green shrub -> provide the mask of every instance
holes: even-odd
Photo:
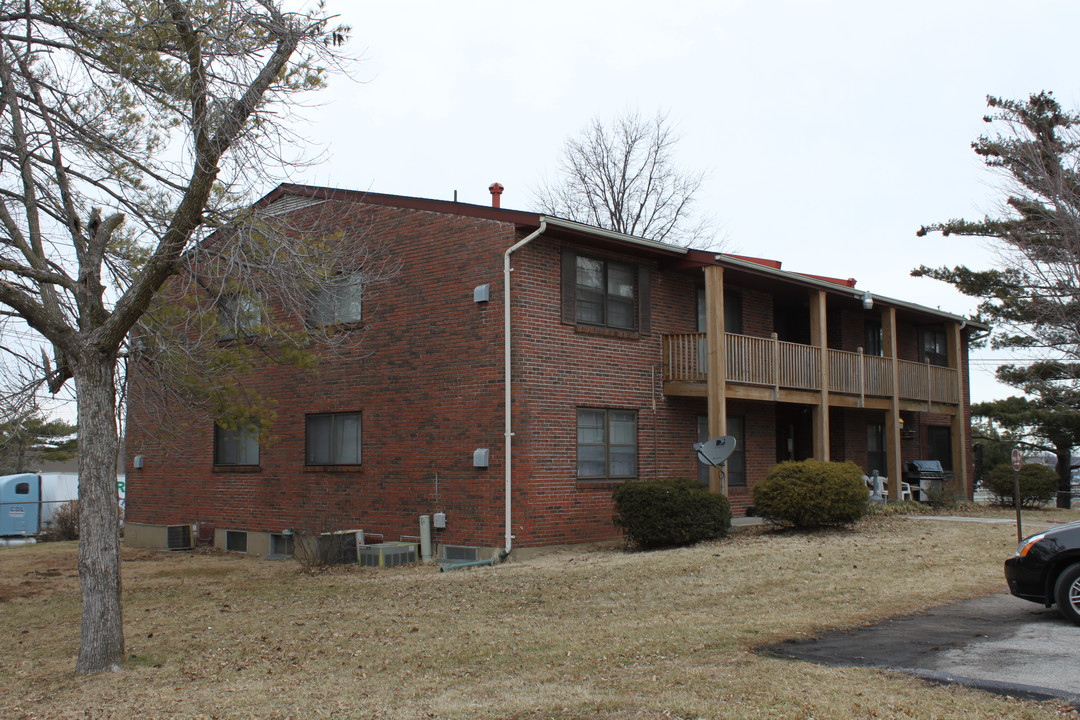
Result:
[[[806,460],[795,462],[784,462],[773,467],[766,478],[754,486],[754,501],[758,514],[771,521],[789,524],[801,529],[809,529],[823,526],[847,524],[858,520],[868,511],[869,497],[861,469],[852,462],[836,463]]]
[[[696,480],[675,478],[669,479],[628,482],[618,487],[613,495],[616,512],[614,523],[623,529],[628,542],[642,549],[688,545],[703,541],[718,539],[726,535],[731,519],[730,506],[726,497],[710,492]]]
[[[1054,470],[1042,464],[1024,464],[1019,472],[1019,480],[1021,505],[1025,507],[1039,507],[1054,498],[1057,490],[1058,478]],[[1002,505],[1014,505],[1014,471],[1010,464],[1000,464],[992,469],[985,482],[985,486],[994,498],[995,502]]]

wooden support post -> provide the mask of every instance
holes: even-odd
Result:
[[[946,334],[948,366],[956,370],[957,394],[959,403],[951,420],[950,427],[953,471],[953,477],[956,488],[965,499],[971,499],[971,479],[968,474],[966,441],[967,435],[965,431],[968,423],[964,390],[965,380],[964,376],[965,368],[962,359],[960,325],[954,322],[948,326]]]
[[[819,353],[818,364],[818,380],[820,385],[819,400],[813,411],[813,451],[815,459],[825,462],[830,461],[830,444],[829,427],[830,423],[829,404],[829,390],[830,384],[827,337],[827,296],[825,290],[817,290],[810,293],[810,317],[811,345],[815,347]]]
[[[888,497],[895,500],[899,499],[902,479],[903,461],[901,454],[900,417],[900,403],[899,394],[900,390],[899,365],[897,357],[897,335],[895,307],[882,310],[882,334],[884,355],[888,358],[891,375],[891,390],[890,407],[887,412],[885,425],[887,465],[889,482],[888,487]]]
[[[726,436],[726,350],[724,316],[724,280],[722,267],[710,265],[704,268],[705,281],[706,331],[707,363],[707,400],[709,432],[710,437]],[[726,476],[721,476],[719,468],[711,467],[709,474],[709,483],[710,491],[727,495],[728,490]]]

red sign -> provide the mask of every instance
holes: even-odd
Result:
[[[1014,448],[1012,451],[1012,466],[1015,471],[1019,472],[1023,464],[1023,458],[1021,452],[1019,448]]]

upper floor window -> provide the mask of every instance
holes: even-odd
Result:
[[[865,339],[864,352],[866,355],[883,356],[883,330],[881,322],[876,320],[866,320],[864,324],[864,333]]]
[[[723,294],[724,310],[724,327],[726,333],[743,334],[743,302],[742,293],[735,291],[725,290]],[[697,332],[706,332],[707,318],[705,287],[698,287],[696,307],[697,315]]]
[[[577,412],[577,477],[583,479],[629,479],[637,476],[637,415],[635,411],[579,408]]]
[[[347,412],[306,415],[306,465],[353,465],[361,463],[361,414],[357,412]]]
[[[219,424],[214,425],[214,465],[243,466],[259,465],[259,427],[257,422],[252,420],[244,423],[234,429],[225,428]]]
[[[649,274],[646,267],[632,263],[585,256],[564,249],[562,263],[562,322],[579,326],[605,328],[624,331],[644,333],[649,332]]]
[[[223,294],[219,300],[221,318],[223,329],[219,337],[223,339],[232,339],[254,334],[262,319],[262,310],[258,298],[250,295],[238,293]]]
[[[338,277],[327,287],[315,291],[308,319],[309,324],[316,327],[325,325],[355,323],[361,321],[362,299],[362,278],[360,274],[351,274]]]
[[[580,323],[626,329],[634,329],[635,323],[636,271],[634,265],[578,256],[576,263],[576,288],[577,298],[576,319]]]
[[[921,329],[920,334],[920,341],[921,361],[930,364],[944,367],[948,367],[948,353],[945,333],[939,330]]]

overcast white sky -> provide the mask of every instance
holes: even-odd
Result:
[[[353,27],[352,50],[365,58],[354,73],[359,83],[336,79],[304,132],[327,151],[327,161],[291,177],[294,181],[415,196],[489,204],[488,184],[504,184],[503,207],[528,210],[541,179],[554,173],[563,141],[596,117],[608,119],[628,109],[666,112],[682,137],[677,152],[682,165],[711,174],[698,197],[700,211],[715,218],[732,251],[779,259],[787,270],[854,278],[870,292],[968,314],[975,305],[942,283],[908,276],[916,265],[986,264],[992,260],[978,240],[914,236],[919,225],[956,217],[978,217],[996,207],[995,181],[969,146],[985,129],[986,94],[1020,99],[1047,88],[1068,108],[1078,107],[1080,3],[1070,0],[909,0],[901,4],[846,0],[727,0],[656,2],[382,1],[329,0],[330,9]],[[973,401],[1011,394],[992,380],[993,363],[973,362]]]

